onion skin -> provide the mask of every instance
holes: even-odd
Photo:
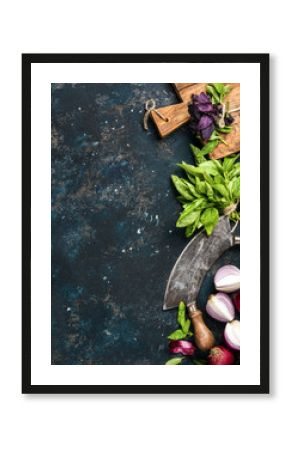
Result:
[[[177,354],[181,354],[185,356],[191,356],[195,353],[196,349],[196,348],[190,341],[182,340],[173,340],[175,341],[170,341],[169,346],[169,351],[172,353]]]
[[[209,365],[233,365],[234,363],[234,358],[235,360],[233,353],[228,349],[222,346],[214,346],[210,351],[208,358]]]
[[[238,312],[239,311],[240,313],[240,291],[239,291],[235,293],[234,293],[232,297],[233,302]]]
[[[234,306],[231,299],[228,295],[224,293],[218,292],[217,294],[213,294],[209,296],[206,306],[206,310],[209,315],[213,318],[219,321],[224,322],[229,322],[233,320],[235,316],[235,311]]]
[[[237,291],[240,287],[240,270],[236,266],[230,265],[225,265],[219,269],[216,273],[214,278],[214,282],[216,290],[226,293],[231,293]]]
[[[231,322],[227,323],[224,332],[224,336],[225,340],[229,347],[235,350],[240,350],[240,321],[238,320],[234,320]]]

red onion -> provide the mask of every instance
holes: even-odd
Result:
[[[206,306],[206,310],[209,315],[213,318],[219,321],[224,322],[228,322],[234,320],[235,313],[234,306],[231,299],[227,294],[219,292],[220,293],[214,294],[209,296]]]
[[[189,341],[183,340],[173,340],[175,341],[170,341],[169,346],[169,351],[172,353],[179,353],[183,355],[192,355],[195,353],[196,349],[193,344]]]
[[[232,265],[225,265],[219,269],[216,273],[214,278],[214,282],[216,290],[228,293],[232,293],[240,288],[240,270],[236,267]]]
[[[238,320],[234,320],[228,323],[227,323],[225,328],[224,333],[225,340],[230,347],[235,350],[240,350],[240,323]]]
[[[240,312],[240,291],[239,291],[235,293],[234,293],[232,297],[232,299],[237,310]]]
[[[226,348],[222,346],[216,346],[211,349],[209,354],[208,356],[208,360],[210,365],[233,365],[234,363],[234,356],[231,351]]]

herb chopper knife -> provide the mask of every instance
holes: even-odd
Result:
[[[212,234],[209,236],[202,232],[195,236],[184,249],[178,258],[171,272],[165,291],[163,310],[167,310],[177,307],[181,299],[187,304],[188,314],[192,322],[195,333],[195,342],[198,348],[203,351],[207,351],[214,346],[214,336],[204,322],[201,311],[197,308],[197,297],[204,278],[207,272],[216,260],[227,250],[233,246],[240,243],[240,238],[232,233],[228,216],[221,217]]]

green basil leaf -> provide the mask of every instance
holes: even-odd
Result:
[[[194,156],[195,160],[195,161],[197,165],[207,160],[206,159],[201,153],[201,150],[197,147],[191,144],[190,143],[190,147]]]
[[[223,176],[222,175],[218,175],[214,177],[214,184],[224,184],[225,182],[225,180]]]
[[[226,134],[228,134],[232,131],[232,127],[225,127],[223,128],[218,128],[218,132]]]
[[[196,199],[189,204],[188,206],[188,210],[194,210],[199,211],[205,207],[207,206],[208,202],[206,198],[202,197],[203,198]]]
[[[235,198],[239,198],[240,196],[240,177],[236,178],[235,178],[229,182],[229,186],[230,194],[233,199]]]
[[[192,360],[192,363],[195,365],[204,365],[208,364],[207,360]]]
[[[228,174],[229,179],[232,179],[238,176],[240,176],[240,164],[238,161],[234,166],[232,170],[230,170],[230,172]]]
[[[195,210],[195,206],[194,202],[189,202],[191,203],[188,203],[185,207],[186,212],[190,212]]]
[[[191,175],[203,175],[203,171],[199,167],[187,164],[188,163],[183,162],[180,164],[177,165],[182,168],[184,170]]]
[[[213,83],[212,86],[214,87],[218,94],[223,95],[225,91],[225,87],[224,84],[220,83]]]
[[[183,330],[183,326],[186,320],[186,303],[185,305],[184,301],[180,301],[178,307],[177,321]]]
[[[184,323],[183,328],[183,332],[186,333],[186,336],[190,335],[189,334],[189,330],[191,323],[190,319],[187,319]]]
[[[187,176],[191,184],[195,185],[196,183],[196,177],[187,173]]]
[[[200,218],[200,220],[205,229],[207,233],[207,235],[211,235],[219,219],[219,213],[217,209],[213,207],[205,209]]]
[[[188,238],[192,236],[196,229],[197,228],[196,221],[192,224],[187,226],[185,230],[185,236]]]
[[[212,133],[209,139],[209,141],[219,140],[220,138],[220,137],[216,129],[212,132]]]
[[[177,365],[181,364],[181,362],[186,358],[182,357],[177,357],[173,358],[169,360],[164,364],[166,365]]]
[[[199,168],[203,169],[204,171],[210,175],[215,176],[219,174],[219,169],[218,171],[217,165],[216,165],[214,160],[207,160],[199,165]]]
[[[201,194],[206,194],[206,186],[205,181],[201,181],[197,176],[196,179],[196,187],[197,191]]]
[[[198,193],[193,184],[189,182],[186,180],[184,180],[185,184],[186,184],[187,188],[192,195],[197,198],[200,198],[201,195]]]
[[[201,211],[198,211],[198,216],[197,214],[196,218],[192,224],[187,226],[185,230],[185,234],[187,238],[188,238],[193,235],[193,234],[198,227],[200,216]]]
[[[233,157],[228,157],[224,158],[223,163],[223,170],[229,172],[233,167],[236,161],[239,157],[239,155],[237,155]]]
[[[200,151],[200,147],[199,149],[198,147],[193,145],[194,144],[190,144],[190,148],[192,151],[194,155]]]
[[[229,193],[227,189],[224,184],[213,184],[212,186],[214,190],[221,194],[221,195],[227,199],[229,199]]]
[[[208,183],[209,185],[213,184],[213,178],[206,172],[204,172],[204,178],[206,182],[206,186]],[[207,196],[208,195],[208,191],[206,191]]]
[[[171,178],[174,185],[177,191],[187,200],[193,200],[194,198],[190,192],[186,183],[187,183],[186,180],[184,180],[175,175],[172,175]]]
[[[216,159],[212,160],[211,160],[214,164],[216,168],[220,173],[221,174],[223,174],[223,166],[221,162],[222,161],[220,161]]]
[[[200,212],[198,211],[186,208],[181,214],[178,219],[176,223],[176,227],[179,228],[183,228],[195,223],[199,218]]]
[[[212,188],[210,184],[208,183],[206,183],[207,193],[207,198],[208,196],[209,200],[212,200],[214,195],[213,189]]]
[[[212,140],[214,141],[209,141],[201,150],[201,155],[206,155],[212,152],[217,146],[219,142],[218,140]]]
[[[177,340],[182,339],[187,335],[181,330],[183,329],[179,329],[170,334],[167,338],[171,340]]]
[[[194,206],[195,210],[199,211],[203,209],[209,205],[208,200],[209,199],[203,198],[198,199],[194,200],[191,204]]]
[[[215,86],[209,85],[207,85],[206,92],[213,97],[213,99],[217,102],[215,103],[219,103],[219,96],[214,87]]]
[[[178,308],[177,321],[181,327],[184,334],[187,335],[190,327],[190,323],[191,323],[189,319],[187,319],[186,314],[186,305],[182,300],[179,304]]]

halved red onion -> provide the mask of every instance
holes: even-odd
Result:
[[[214,282],[216,290],[227,293],[231,293],[239,289],[240,289],[240,270],[236,266],[232,265],[225,265],[219,269],[216,273],[214,278]]]
[[[206,310],[209,315],[213,318],[219,321],[224,322],[228,322],[234,320],[235,313],[234,306],[231,299],[228,295],[224,293],[218,292],[218,293],[210,295],[207,302],[206,306]]]
[[[232,320],[234,321],[227,323],[225,328],[224,333],[225,340],[230,347],[235,350],[240,350],[240,321],[236,320]]]
[[[175,341],[170,341],[169,346],[169,351],[172,353],[179,353],[183,355],[192,355],[195,353],[196,349],[193,344],[189,341],[183,340],[177,340]]]

